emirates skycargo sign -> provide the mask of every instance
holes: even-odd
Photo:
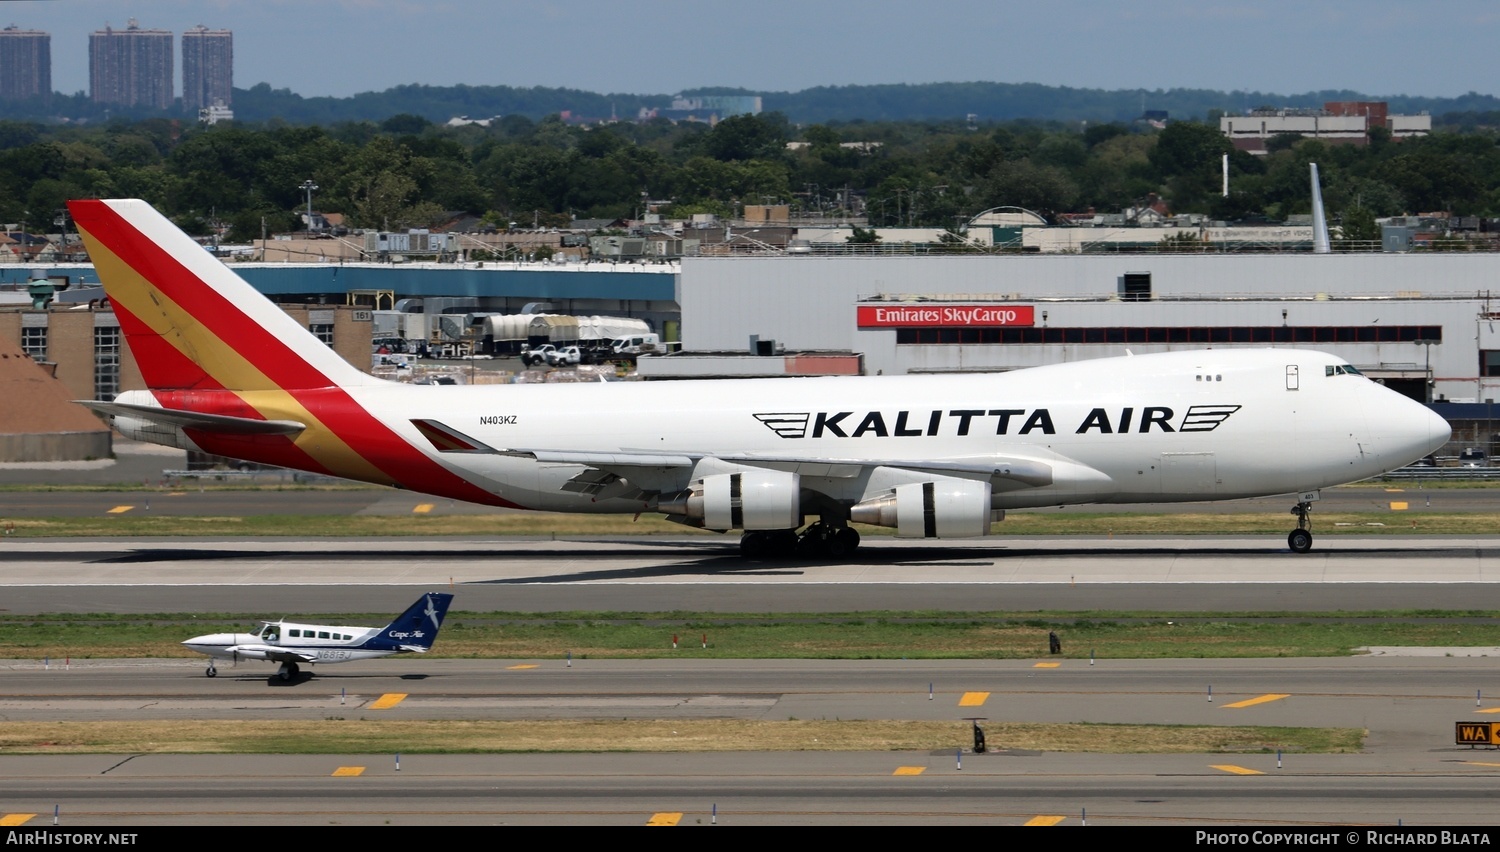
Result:
[[[964,328],[971,327],[1034,326],[1034,310],[1033,306],[967,305],[902,305],[898,306],[866,305],[857,306],[858,328],[901,328],[934,327]]]

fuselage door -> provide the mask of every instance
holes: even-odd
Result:
[[[1287,365],[1286,370],[1286,389],[1290,391],[1295,391],[1299,390],[1299,369],[1298,365]]]

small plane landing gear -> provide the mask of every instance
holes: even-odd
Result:
[[[295,663],[290,662],[282,664],[278,671],[277,676],[281,681],[288,682],[295,679],[298,675],[300,671],[299,666]]]
[[[1298,517],[1298,526],[1288,536],[1288,546],[1294,553],[1306,553],[1310,551],[1312,544],[1311,523],[1310,519],[1311,503],[1304,501],[1298,503],[1290,512]]]
[[[211,661],[207,668],[205,673],[207,677],[211,678],[216,677],[217,672],[214,664]]]

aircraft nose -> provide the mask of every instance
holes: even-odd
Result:
[[[1428,406],[1414,400],[1401,398],[1398,405],[1389,406],[1384,416],[1389,422],[1389,433],[1392,439],[1387,462],[1401,465],[1408,464],[1438,451],[1449,441],[1452,433],[1450,424]]]
[[[1435,453],[1449,442],[1452,435],[1452,427],[1445,419],[1429,408],[1423,406],[1427,415],[1427,423],[1428,439],[1425,452],[1423,456]]]

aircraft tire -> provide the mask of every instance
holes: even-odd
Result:
[[[1296,553],[1306,553],[1310,551],[1312,546],[1312,536],[1309,530],[1302,529],[1296,529],[1291,532],[1288,537],[1288,545],[1291,550]]]
[[[210,665],[206,670],[205,675],[210,678],[216,677],[216,668]]]
[[[764,558],[770,550],[770,544],[765,533],[756,531],[742,533],[740,544],[740,554],[743,559],[752,560]]]
[[[778,530],[766,534],[769,544],[770,552],[773,557],[781,559],[791,558],[797,554],[799,544],[795,530]]]
[[[845,527],[834,530],[825,540],[824,544],[826,555],[837,560],[852,556],[860,544],[860,537],[858,532],[851,528]]]

